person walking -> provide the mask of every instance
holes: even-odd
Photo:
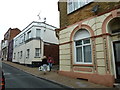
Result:
[[[42,71],[44,72],[44,76],[46,73],[48,64],[47,59],[47,57],[45,55],[42,59],[42,63],[41,64],[43,68],[42,67]]]
[[[54,63],[53,58],[49,55],[48,59],[48,63],[50,70],[48,71],[51,71],[53,63]]]

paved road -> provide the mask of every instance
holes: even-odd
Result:
[[[5,73],[4,73],[6,81],[6,88],[63,88],[63,87],[57,84],[55,84],[51,82],[38,78],[22,71],[10,66],[11,65],[6,65],[8,64],[3,63],[2,66]]]

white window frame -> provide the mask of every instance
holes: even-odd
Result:
[[[36,29],[36,36],[38,39],[41,35],[41,29]],[[37,32],[38,31],[40,32]],[[39,34],[38,35],[38,33],[39,33]]]
[[[73,0],[67,0],[67,12],[68,14],[74,11],[74,7]],[[71,10],[70,11],[70,9],[71,9]]]
[[[19,58],[19,51],[18,53],[18,60]]]
[[[89,3],[95,1],[93,0],[67,0],[67,12],[68,14],[86,5]],[[77,7],[74,6],[78,5],[77,6]],[[70,9],[71,9],[71,10],[70,11]]]
[[[14,60],[16,57],[16,53],[14,53]]]
[[[27,39],[30,39],[31,37],[31,31],[27,32]]]
[[[40,57],[40,48],[35,48],[35,57],[39,57],[38,58]],[[37,51],[38,49],[38,52]],[[37,55],[38,53],[38,56]]]
[[[27,58],[29,58],[30,54],[30,49],[27,49],[26,59]]]
[[[15,47],[17,47],[17,44],[18,40],[16,38],[15,43]]]
[[[81,29],[83,30],[79,30],[78,33],[77,31],[74,37],[74,63],[77,64],[92,64],[92,49],[90,36],[89,32],[85,29]],[[84,58],[84,51],[83,47],[87,46],[90,45],[91,49],[91,62],[83,62],[85,61]],[[77,55],[76,57],[77,53],[76,55],[76,48],[78,47],[82,47],[82,62],[77,62]],[[80,41],[78,40],[82,40],[82,45],[80,45],[76,46],[76,41]],[[83,40],[85,40],[88,39],[90,40],[90,43],[84,44]]]
[[[22,56],[23,52],[22,50],[20,53],[20,59],[21,59],[23,55]]]
[[[91,38],[85,38],[83,39],[79,39],[82,41],[82,45],[80,45],[76,46],[76,41],[74,41],[74,45],[75,49],[74,48],[75,52],[75,64],[92,64],[92,55],[91,56],[91,62],[85,62],[84,55],[84,47],[86,46],[90,46],[91,47],[91,39],[90,41],[90,43],[84,44],[83,40],[88,39],[89,39]],[[82,62],[77,62],[76,51],[77,46],[78,47],[81,47],[82,49]],[[79,41],[78,39],[77,41]],[[92,54],[92,50],[91,53]]]
[[[19,38],[22,38],[20,39],[21,45],[24,41],[24,36],[23,35]]]

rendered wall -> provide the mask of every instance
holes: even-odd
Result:
[[[60,50],[60,73],[62,74],[76,78],[80,78],[89,79],[87,80],[95,83],[102,84],[108,86],[112,86],[114,82],[115,77],[113,61],[112,62],[113,57],[110,55],[113,53],[111,47],[112,49],[111,42],[111,36],[107,33],[109,32],[107,28],[107,23],[110,21],[106,21],[108,17],[109,18],[111,15],[111,19],[116,17],[115,15],[114,17],[113,11],[115,14],[115,12],[119,13],[119,9],[114,10],[108,13],[106,13],[102,15],[89,18],[74,24],[67,27],[66,28],[59,31]],[[74,62],[75,58],[74,49],[74,43],[73,39],[75,32],[82,28],[84,28],[88,30],[91,36],[92,55],[92,63],[91,65],[79,64],[75,64]],[[116,36],[113,36],[112,39],[119,40]],[[105,28],[104,25],[106,25]],[[105,80],[107,81],[104,81]]]

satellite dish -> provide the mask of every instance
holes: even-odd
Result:
[[[44,18],[44,24],[46,22],[46,18]]]

